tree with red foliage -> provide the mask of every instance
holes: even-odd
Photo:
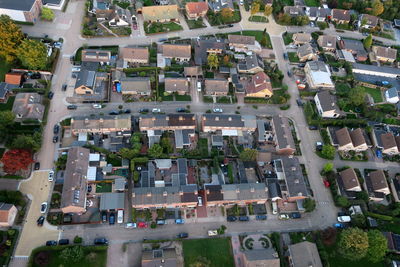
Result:
[[[3,170],[4,168],[4,171],[10,174],[14,174],[18,171],[22,169],[24,170],[28,169],[29,165],[34,162],[32,158],[32,155],[30,151],[23,149],[12,149],[14,150],[9,150],[5,152],[1,160],[1,161],[4,165]]]

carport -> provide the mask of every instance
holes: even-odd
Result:
[[[124,198],[124,193],[103,193],[100,198],[100,210],[103,211],[108,211],[123,210],[124,208],[124,202],[125,196]]]

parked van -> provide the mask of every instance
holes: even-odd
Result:
[[[118,210],[117,215],[117,223],[123,223],[123,210]]]
[[[278,209],[277,204],[274,200],[272,203],[272,210],[273,214],[277,214],[278,213]]]

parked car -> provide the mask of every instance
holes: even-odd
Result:
[[[256,220],[266,220],[267,219],[267,215],[257,215],[256,218]]]
[[[69,105],[68,104],[67,109],[72,110],[73,110],[77,109],[77,105]]]
[[[118,210],[117,213],[117,223],[121,224],[122,222],[123,224],[123,220],[124,214],[123,210]]]
[[[289,215],[287,214],[279,214],[278,218],[281,220],[288,220],[289,219]]]
[[[316,142],[316,151],[322,151],[323,147],[323,143],[321,142]]]
[[[55,126],[54,124],[53,132],[54,134],[58,134],[59,132],[60,127],[57,123]]]
[[[233,24],[229,24],[228,27],[234,27],[234,25]]]
[[[101,109],[102,107],[102,105],[100,104],[93,104],[93,106],[92,107],[96,109]]]
[[[37,225],[39,226],[43,226],[43,225],[45,218],[44,216],[40,216],[37,221]]]
[[[58,243],[60,245],[68,245],[69,243],[69,239],[60,239]]]
[[[57,241],[53,240],[50,240],[46,242],[46,246],[56,246],[57,245]]]
[[[158,108],[153,108],[152,111],[152,113],[159,113],[162,111]]]
[[[113,111],[109,112],[109,115],[118,115],[119,114],[118,111]]]
[[[301,107],[304,105],[301,99],[297,99],[296,101],[298,106]]]
[[[48,181],[51,182],[53,181],[54,177],[54,171],[52,170],[50,170],[48,176]]]
[[[186,111],[186,109],[184,108],[178,108],[177,107],[176,112],[181,113],[187,112]]]
[[[288,76],[291,77],[293,76],[291,72],[291,71],[288,70],[287,73]]]
[[[102,221],[103,222],[107,222],[107,219],[108,215],[107,217],[107,213],[108,212],[104,211],[101,213]]]
[[[144,113],[148,113],[149,111],[149,109],[145,108],[143,108],[139,110],[140,111],[138,112],[143,114]]]
[[[42,214],[46,213],[48,204],[47,202],[43,202],[41,205],[41,207],[40,211]]]
[[[166,223],[166,221],[164,220],[156,220],[156,224],[159,225],[165,225]]]
[[[214,108],[213,111],[215,113],[221,113],[224,111],[220,108]]]
[[[343,229],[341,228],[345,228],[345,225],[340,223],[335,223],[333,226],[336,228]]]
[[[323,180],[324,186],[327,188],[331,187],[330,186],[330,185],[329,181],[325,180]]]
[[[139,222],[138,224],[138,228],[147,228],[148,227],[147,223],[143,222]]]
[[[294,219],[300,219],[301,218],[301,214],[298,212],[295,212],[291,213],[291,218]]]
[[[377,158],[382,158],[382,151],[381,150],[377,150],[376,153]]]
[[[66,91],[67,87],[66,83],[65,85],[64,83],[62,86],[62,91]]]
[[[53,98],[54,94],[51,90],[48,94],[48,98],[51,99]]]
[[[177,224],[184,224],[185,222],[185,220],[183,219],[176,219],[175,222]]]
[[[235,216],[227,216],[227,221],[232,222],[233,222],[237,220],[237,217]]]
[[[39,170],[40,168],[40,162],[35,162],[34,166],[34,170]]]
[[[309,125],[308,129],[309,127],[309,130],[318,130],[318,126],[313,125]]]
[[[198,206],[203,206],[202,196],[201,198],[201,196],[198,196]]]
[[[244,1],[242,0],[239,1],[239,2],[242,7],[244,5]]]
[[[131,112],[131,110],[129,109],[127,109],[122,112],[125,114],[130,114]]]
[[[208,230],[208,235],[209,237],[213,236],[217,236],[218,234],[218,230]]]
[[[105,238],[98,238],[94,239],[94,245],[108,245],[108,240]]]
[[[198,81],[197,84],[197,89],[200,93],[202,89],[202,85],[201,82]]]
[[[188,233],[179,233],[177,236],[177,238],[188,238],[189,234],[188,236]]]
[[[40,79],[41,78],[41,74],[37,72],[36,73],[32,73],[30,77],[30,79]]]
[[[285,51],[285,53],[283,53],[283,56],[285,60],[288,60],[288,55]]]
[[[278,202],[274,201],[272,203],[272,211],[274,215],[278,213],[278,208],[277,203]]]
[[[53,139],[53,143],[57,143],[58,141],[58,136],[54,136]]]
[[[351,217],[349,216],[338,216],[337,218],[338,222],[343,222],[341,223],[345,222],[343,223],[349,222],[351,221]]]
[[[239,216],[239,221],[249,221],[249,217],[247,216]]]
[[[125,227],[125,228],[130,229],[132,229],[137,228],[137,224],[135,223],[127,223]]]
[[[305,67],[305,63],[300,63],[299,62],[298,67],[302,67],[300,68]]]
[[[92,185],[88,185],[87,191],[89,194],[92,190]]]
[[[115,224],[115,213],[110,213],[109,220],[109,224],[111,225]]]

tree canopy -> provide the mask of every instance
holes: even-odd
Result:
[[[335,155],[336,150],[335,149],[332,145],[328,144],[325,145],[324,144],[321,152],[321,154],[322,156],[327,159],[333,159]]]
[[[233,11],[229,8],[222,8],[221,13],[222,18],[225,20],[227,20],[233,17]]]
[[[377,16],[381,15],[384,11],[384,7],[383,3],[379,0],[374,0],[372,3],[372,14],[376,16]]]
[[[304,201],[303,205],[306,212],[310,212],[314,211],[316,207],[316,203],[314,199],[308,198],[307,197]]]
[[[372,35],[370,34],[363,40],[363,44],[366,49],[369,49],[371,47],[373,40]]]
[[[207,58],[207,62],[210,68],[210,70],[213,68],[218,68],[219,64],[219,60],[217,55],[212,53],[210,54],[209,54]]]
[[[27,149],[36,152],[40,150],[42,142],[42,137],[41,133],[37,132],[36,132],[32,135],[19,135],[15,138],[11,144],[11,148],[16,149]]]
[[[264,15],[267,16],[271,15],[273,10],[272,6],[268,5],[266,5],[264,11]]]
[[[259,12],[260,10],[260,3],[259,3],[255,1],[254,1],[251,6],[251,15],[253,15]]]
[[[341,255],[349,260],[354,261],[360,260],[366,256],[368,251],[369,246],[368,237],[367,233],[362,230],[358,228],[349,228],[342,231],[338,244],[338,250]]]
[[[17,50],[18,51],[18,55],[17,55],[23,66],[24,66],[30,69],[36,70],[45,68],[47,63],[47,49],[45,45],[43,43],[36,40],[24,39],[21,44]]]
[[[350,90],[348,96],[349,100],[353,105],[358,106],[362,105],[365,101],[365,91],[363,87],[357,86]]]
[[[154,144],[149,148],[148,152],[149,156],[153,158],[160,158],[163,154],[163,148],[158,144]]]
[[[55,16],[53,11],[50,8],[46,7],[42,7],[41,12],[41,19],[51,21],[53,20]]]
[[[3,169],[6,173],[13,174],[21,170],[27,170],[30,164],[34,162],[32,159],[32,156],[30,151],[25,149],[12,149],[14,150],[9,150],[5,152],[1,160],[1,161],[4,165]]]
[[[368,241],[369,245],[367,254],[367,258],[371,261],[374,262],[378,262],[382,260],[385,256],[388,248],[387,245],[387,241],[385,237],[380,231],[376,230],[370,230],[368,233]]]
[[[22,41],[24,37],[22,32],[20,28],[13,22],[9,16],[5,15],[1,15],[0,18],[0,57],[3,57],[8,63],[13,62],[16,58],[18,48]]]
[[[242,161],[252,161],[256,160],[257,154],[258,154],[257,150],[248,148],[245,148],[240,154],[239,156]]]

